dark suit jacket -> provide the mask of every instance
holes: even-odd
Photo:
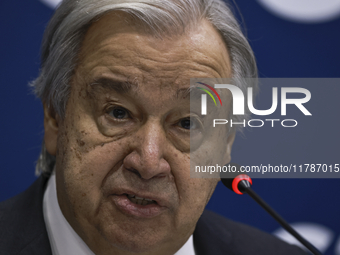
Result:
[[[40,255],[51,255],[51,249],[43,217],[42,204],[44,191],[48,178],[41,176],[24,192],[4,202],[0,203],[0,255],[7,255],[11,254],[30,255],[35,254]],[[198,222],[194,234],[194,244],[197,255],[279,255],[283,254],[294,255],[305,254],[303,251],[296,247],[287,244],[270,235],[248,226],[228,220],[212,212],[205,211]]]

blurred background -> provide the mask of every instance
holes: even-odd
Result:
[[[35,180],[34,169],[43,136],[43,113],[40,101],[34,97],[26,84],[38,75],[40,45],[44,29],[58,1],[48,0],[0,0],[0,29],[1,33],[0,48],[0,107],[2,114],[0,129],[1,144],[0,149],[0,201],[7,199],[26,189]],[[234,8],[238,18],[244,27],[257,59],[261,78],[336,78],[340,76],[340,0],[235,0]],[[316,163],[329,164],[340,163],[339,145],[340,139],[339,102],[340,88],[332,88],[320,85],[309,88],[313,96],[307,107],[313,114],[312,119],[292,130],[288,131],[281,128],[246,129],[243,135],[238,135],[233,148],[232,161],[243,165],[266,164]],[[314,179],[255,179],[253,188],[259,194],[326,255],[340,255],[340,179]],[[219,184],[216,191],[208,205],[209,209],[230,218],[278,235],[290,242],[295,242],[282,232],[278,224],[247,196],[234,194]],[[259,108],[266,109],[271,106],[271,88],[262,87],[258,100]]]

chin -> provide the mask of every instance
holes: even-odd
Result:
[[[114,247],[127,252],[136,253],[145,253],[147,254],[160,248],[160,243],[162,242],[153,242],[149,239],[144,238],[140,240],[133,240],[129,239],[125,240],[116,240],[110,244]]]
[[[164,234],[155,232],[151,229],[145,230],[138,229],[137,226],[134,231],[127,231],[123,228],[119,231],[114,231],[114,233],[107,235],[105,239],[114,247],[127,252],[136,253],[144,253],[148,254],[148,252],[155,251],[161,247],[161,245],[166,243],[166,239]]]

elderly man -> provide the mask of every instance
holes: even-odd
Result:
[[[256,66],[252,52],[229,8],[220,0],[139,1],[135,0],[65,0],[57,10],[45,32],[42,54],[42,67],[40,75],[32,84],[37,95],[43,101],[45,134],[42,152],[37,165],[37,172],[42,175],[28,190],[0,205],[0,254],[184,254],[189,255],[198,254],[304,254],[300,249],[286,244],[271,236],[246,226],[229,221],[204,209],[216,186],[218,179],[190,178],[190,136],[196,128],[193,118],[200,118],[190,111],[190,101],[188,95],[191,78],[227,78],[256,77]],[[218,161],[226,163],[230,161],[230,154],[235,132],[225,132],[224,139],[217,135],[210,137],[220,154],[214,156]],[[204,150],[204,156],[208,158],[215,152]]]

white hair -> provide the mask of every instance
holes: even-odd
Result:
[[[75,70],[78,55],[84,36],[91,24],[108,12],[119,11],[127,13],[145,25],[157,36],[166,36],[183,33],[188,26],[194,26],[204,19],[208,20],[222,36],[231,58],[232,72],[232,78],[245,93],[247,86],[253,86],[255,90],[257,86],[256,79],[246,79],[255,81],[250,84],[244,84],[244,78],[257,78],[257,71],[256,62],[251,48],[231,10],[230,6],[221,0],[80,0],[64,0],[58,8],[47,26],[42,43],[41,70],[38,78],[31,83],[35,93],[53,112],[64,118],[67,103],[70,93],[70,82]],[[48,153],[43,142],[41,153],[36,166],[36,175],[43,173],[50,174],[55,164],[55,157]]]

